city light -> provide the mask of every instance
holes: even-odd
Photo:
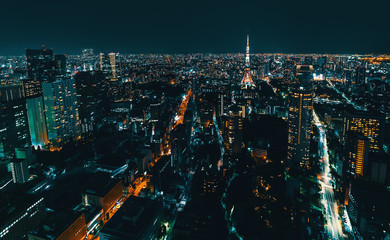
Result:
[[[388,28],[389,1],[326,4],[321,3],[297,4],[288,1],[216,2],[172,2],[144,1],[103,2],[86,0],[79,4],[35,1],[25,2],[16,0],[2,2],[2,36],[0,40],[0,207],[0,239],[110,240],[263,239],[364,239],[390,239],[390,54],[390,32]],[[375,24],[364,18],[353,16],[349,12],[375,16]]]

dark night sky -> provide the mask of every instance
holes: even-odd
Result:
[[[258,53],[266,52],[329,53],[390,53],[390,22],[389,17],[390,1],[386,0],[341,0],[297,1],[289,0],[243,1],[184,0],[180,1],[148,0],[126,1],[110,0],[102,1],[78,0],[9,0],[0,2],[0,55],[23,55],[25,48],[38,48],[43,44],[59,53],[76,54],[83,48],[93,48],[97,51],[117,51],[125,53],[183,53],[206,52],[220,53],[245,51],[245,35],[248,30],[251,36],[251,51]]]

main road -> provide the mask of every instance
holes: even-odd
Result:
[[[313,117],[315,124],[319,131],[319,154],[323,161],[323,169],[320,182],[321,182],[323,199],[322,202],[326,211],[326,228],[329,238],[334,239],[343,239],[344,234],[343,234],[340,217],[338,213],[338,208],[337,203],[335,200],[333,188],[332,184],[333,182],[332,177],[330,171],[328,149],[325,129],[314,110],[313,112]]]

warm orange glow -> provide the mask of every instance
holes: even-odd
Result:
[[[177,115],[178,117],[175,121],[174,125],[173,125],[171,130],[173,130],[177,125],[182,124],[184,119],[184,115],[186,111],[188,102],[191,96],[192,96],[192,93],[191,88],[186,94],[183,99],[179,108],[178,115]]]

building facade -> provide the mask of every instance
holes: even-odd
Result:
[[[43,99],[44,99],[46,120],[49,144],[55,148],[61,148],[66,143],[71,140],[78,141],[81,137],[80,122],[78,112],[78,108],[76,88],[76,84],[74,78],[61,78],[52,82],[42,83]]]
[[[23,93],[23,87],[20,85],[14,85],[12,86],[1,86],[0,89],[0,158],[6,158],[11,159],[15,154],[15,148],[22,147],[28,147],[30,144],[30,136],[28,126],[28,122],[26,104],[26,100]]]

